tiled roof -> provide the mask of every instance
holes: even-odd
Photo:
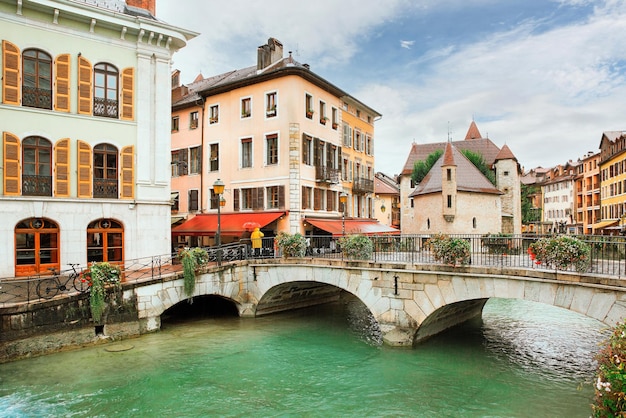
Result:
[[[459,141],[453,141],[452,145],[461,150],[468,150],[482,155],[486,164],[491,165],[495,162],[496,158],[500,150],[489,138],[480,138],[476,139]],[[438,150],[444,150],[446,146],[447,142],[437,142],[439,143],[418,144],[414,142],[401,174],[404,175],[411,175],[415,162],[420,161],[424,161],[429,155]]]
[[[399,195],[399,189],[396,184],[396,186],[392,185],[387,182],[376,176],[374,180],[374,193],[377,195]]]
[[[443,166],[456,166],[454,155],[451,143],[449,142],[448,142],[445,149],[443,156]]]
[[[500,151],[496,157],[495,160],[496,161],[507,159],[511,159],[517,161],[516,157],[514,155],[508,146],[505,144]]]
[[[474,121],[472,121],[469,128],[465,138],[465,140],[470,140],[483,138],[479,131]]]
[[[457,166],[456,175],[457,191],[494,194],[502,194],[456,147],[451,144],[450,149],[453,159]],[[440,193],[442,190],[442,168],[444,164],[445,153],[439,159],[433,166],[429,172],[410,195],[410,197],[434,193]]]
[[[139,7],[129,6],[127,5],[125,0],[73,0],[78,1],[98,7],[133,16],[142,17],[157,20],[149,11]]]

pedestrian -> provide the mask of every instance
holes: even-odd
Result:
[[[254,254],[255,257],[259,256],[262,244],[262,239],[265,235],[260,231],[259,227],[255,228],[250,237],[253,250]]]

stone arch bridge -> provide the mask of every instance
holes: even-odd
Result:
[[[513,298],[543,303],[567,309],[599,320],[610,326],[614,325],[626,316],[626,283],[620,279],[541,270],[513,268],[453,267],[435,265],[393,264],[305,258],[307,259],[275,259],[242,261],[208,268],[197,274],[194,296],[213,295],[231,300],[237,307],[241,317],[253,317],[338,300],[341,291],[347,291],[361,300],[370,311],[380,326],[385,343],[394,346],[410,346],[448,328],[481,314],[483,306],[489,298]],[[136,298],[142,333],[160,329],[160,317],[169,308],[189,298],[184,292],[182,274],[168,278],[136,283],[125,290],[124,298]]]

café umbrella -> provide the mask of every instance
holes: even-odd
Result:
[[[242,227],[246,230],[252,230],[256,228],[260,228],[261,226],[258,222],[252,221],[248,221],[244,223],[243,223]]]

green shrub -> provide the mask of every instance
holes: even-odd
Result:
[[[576,238],[568,236],[562,235],[561,236],[542,238],[530,244],[528,248],[528,253],[531,259],[537,264],[543,264],[549,267],[559,270],[565,270],[572,266],[579,272],[585,272],[589,270],[591,259],[590,257],[591,251],[590,245]]]
[[[344,256],[349,259],[360,260],[367,260],[371,259],[373,252],[373,243],[371,239],[363,235],[356,234],[341,237],[338,241]]]
[[[304,257],[306,250],[307,245],[306,238],[299,233],[291,234],[283,232],[279,232],[275,239],[277,248],[280,249],[284,258],[291,257]]]
[[[184,291],[187,296],[191,296],[195,290],[196,274],[196,270],[202,266],[206,265],[208,262],[208,254],[206,250],[202,248],[196,247],[194,248],[186,248],[180,249],[178,255],[183,267]]]
[[[595,401],[593,405],[593,416],[598,418],[619,417],[626,416],[626,395],[624,392],[626,389],[626,373],[625,369],[626,355],[626,324],[620,323],[615,328],[613,333],[607,342],[605,347],[596,355],[597,367],[597,378],[595,382]]]
[[[108,296],[113,293],[117,293],[121,288],[121,269],[116,265],[105,262],[99,262],[90,264],[88,272],[84,274],[89,283],[90,291],[90,296],[89,300],[91,313],[94,323],[100,323],[106,306]]]
[[[428,239],[426,244],[431,250],[436,261],[440,261],[453,266],[460,265],[465,265],[469,263],[471,259],[471,246],[469,241],[461,238],[452,238],[446,235],[441,234],[437,234]]]

